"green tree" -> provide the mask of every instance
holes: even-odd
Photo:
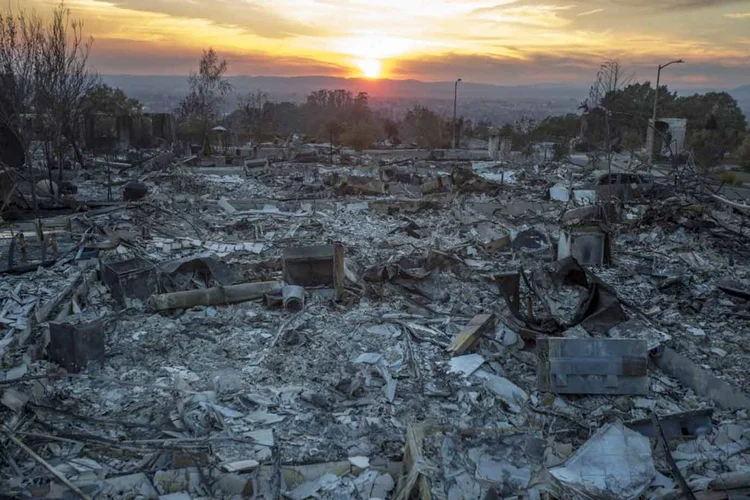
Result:
[[[409,137],[414,140],[418,147],[434,149],[446,147],[446,137],[444,131],[446,127],[445,120],[430,109],[421,105],[415,105],[412,109],[408,110],[404,120],[404,125],[408,132]],[[447,123],[448,130],[450,130],[450,123]]]
[[[99,83],[89,92],[84,105],[86,114],[103,114],[117,116],[137,116],[143,112],[143,106],[137,99],[129,98],[120,88],[113,88],[103,83]]]
[[[549,116],[536,125],[530,133],[533,141],[540,141],[567,142],[578,135],[580,131],[580,122],[581,118],[579,114],[570,113],[562,116]]]
[[[483,140],[489,140],[489,136],[490,130],[493,126],[492,122],[488,120],[484,119],[472,124],[470,133],[470,137]]]
[[[361,151],[370,147],[376,138],[377,134],[372,124],[366,121],[360,121],[349,127],[346,131],[342,133],[341,138],[343,144],[350,146],[356,150],[354,151]]]
[[[739,162],[741,166],[745,169],[750,169],[750,134],[746,134],[744,139],[737,151],[736,155]]]
[[[708,170],[715,166],[720,162],[724,155],[724,148],[721,142],[719,133],[715,130],[707,129],[701,129],[692,133],[688,142],[688,146],[693,150],[696,162],[702,170]]]
[[[322,127],[322,133],[331,144],[334,145],[338,142],[340,137],[342,133],[345,129],[341,123],[336,120],[328,120]]]
[[[705,144],[709,137],[715,142],[709,149],[720,155],[735,151],[743,141],[747,127],[746,119],[736,100],[726,92],[712,92],[705,94],[697,94],[690,96],[677,98],[674,103],[676,116],[688,119],[687,138],[688,144]],[[702,133],[702,131],[709,131],[712,133]]]

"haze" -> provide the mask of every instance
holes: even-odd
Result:
[[[85,25],[85,31],[96,39],[91,64],[102,74],[183,75],[195,68],[202,49],[211,46],[229,61],[230,74],[289,76],[315,75],[444,81],[460,77],[467,81],[508,85],[539,83],[582,83],[591,81],[601,61],[617,57],[641,79],[653,78],[656,64],[680,57],[689,63],[668,70],[670,86],[731,88],[750,82],[750,5],[744,0],[385,0],[278,0],[265,2],[245,0],[73,0],[65,3]],[[21,5],[47,16],[57,4],[57,0],[24,0]]]

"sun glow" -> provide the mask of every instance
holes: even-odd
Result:
[[[375,79],[379,77],[381,73],[381,62],[376,59],[364,59],[356,62],[358,66],[362,72],[363,76],[367,78]]]

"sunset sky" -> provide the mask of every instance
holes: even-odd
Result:
[[[601,61],[617,58],[641,79],[653,79],[656,64],[683,57],[688,64],[670,67],[664,77],[671,85],[703,87],[733,87],[750,83],[750,0],[265,0],[66,0],[75,17],[83,19],[85,31],[96,39],[91,59],[98,72],[121,74],[186,74],[196,67],[202,49],[211,46],[230,62],[230,74],[294,76],[298,75],[373,76],[440,81],[461,77],[466,81],[511,85],[533,83],[583,83],[591,81]],[[20,5],[47,16],[59,2],[55,0],[20,0]]]

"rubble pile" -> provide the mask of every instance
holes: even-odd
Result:
[[[710,188],[702,198],[676,188],[671,177],[624,168],[612,173],[568,163],[527,164],[436,159],[394,160],[352,156],[343,165],[285,162],[213,170],[173,158],[76,172],[76,209],[52,217],[7,222],[2,225],[0,299],[2,490],[12,498],[477,498],[739,498],[750,491],[750,387],[744,371],[749,357],[744,332],[750,316],[750,266],[744,265],[747,232],[742,230],[746,206]]]

